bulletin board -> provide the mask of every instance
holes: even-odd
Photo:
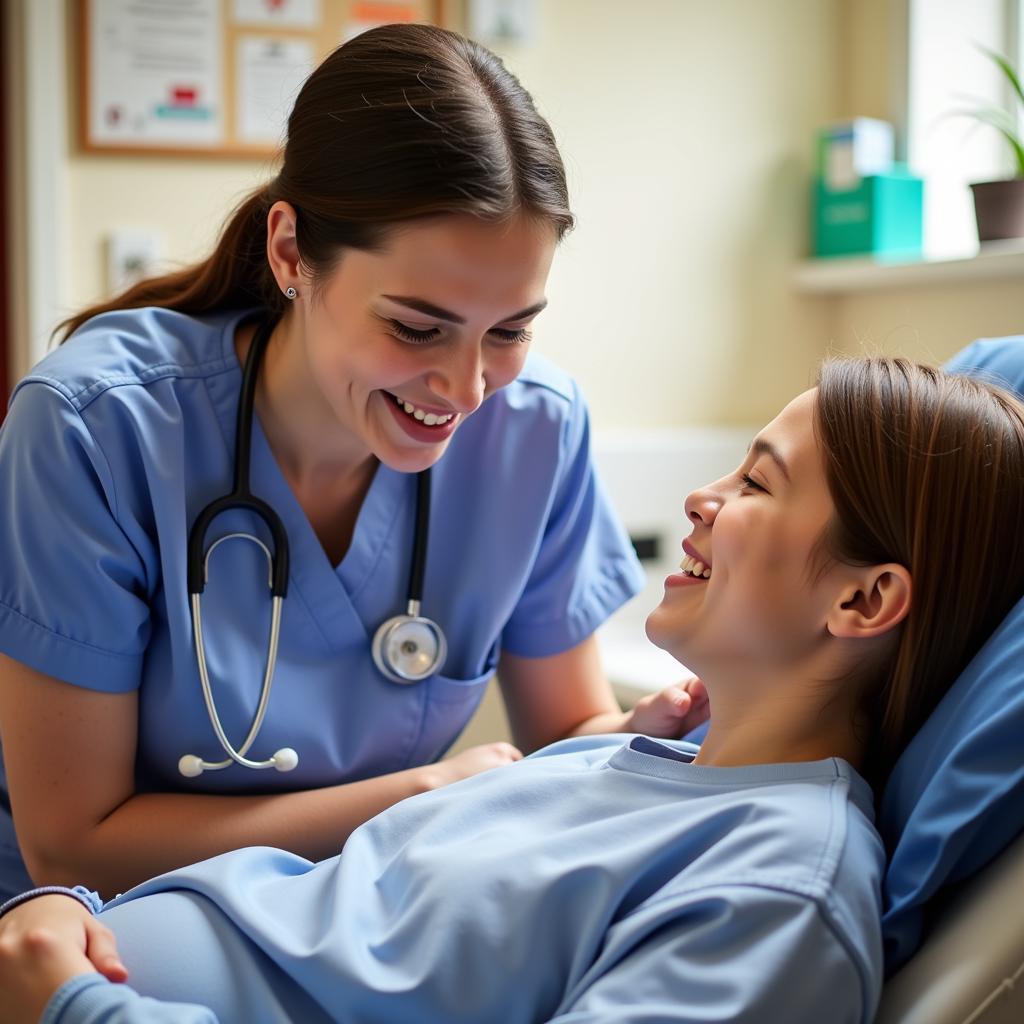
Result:
[[[390,22],[429,22],[456,29],[462,28],[455,13],[459,0],[79,0],[81,147],[88,152],[232,157],[273,155],[283,142],[287,115],[303,80],[330,51],[361,31]]]

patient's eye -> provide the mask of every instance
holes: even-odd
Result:
[[[743,490],[749,489],[766,493],[768,493],[766,488],[753,479],[747,472],[740,474]]]

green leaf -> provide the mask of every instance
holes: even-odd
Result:
[[[1016,177],[1024,177],[1024,144],[1013,129],[1012,120],[1003,110],[978,110],[971,113],[978,120],[991,126],[1002,134],[1011,147],[1017,167]]]
[[[1024,105],[1024,88],[1016,71],[1007,59],[1002,55],[984,46],[977,47],[990,58],[998,66],[1010,83],[1019,101]]]

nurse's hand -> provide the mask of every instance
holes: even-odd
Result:
[[[0,918],[0,992],[5,993],[0,1015],[2,1024],[38,1021],[51,997],[62,984],[80,974],[99,972],[112,981],[125,981],[128,973],[119,959],[112,933],[75,900],[64,895],[45,895],[29,901]]]
[[[710,714],[707,691],[699,678],[692,675],[683,681],[640,699],[627,717],[624,731],[636,732],[660,738],[680,738],[707,720]]]
[[[473,776],[489,769],[510,764],[522,758],[523,754],[512,744],[505,742],[495,742],[470,748],[433,766],[440,771],[440,785],[445,785]]]

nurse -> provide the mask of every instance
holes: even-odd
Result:
[[[549,127],[521,86],[492,53],[452,33],[426,26],[390,26],[361,35],[334,52],[307,81],[294,105],[280,174],[238,206],[207,261],[137,286],[68,320],[69,339],[17,386],[1,436],[0,723],[5,774],[0,780],[0,894],[87,878],[107,896],[164,871],[244,845],[274,845],[313,860],[333,854],[355,827],[403,797],[444,786],[565,736],[625,730],[676,737],[706,714],[700,683],[671,688],[626,715],[618,710],[599,664],[593,631],[642,584],[639,566],[592,470],[586,407],[572,379],[528,351],[533,320],[546,305],[545,286],[556,243],[571,226],[563,167]],[[186,569],[189,532],[199,513],[248,468],[253,493],[280,516],[291,554],[266,717],[244,755],[269,767],[194,770],[226,759],[212,720],[242,749],[263,695],[271,614],[266,559],[253,544],[233,539],[213,550],[200,608],[212,703],[203,700]],[[433,470],[421,610],[448,638],[443,664],[420,682],[398,683],[375,664],[370,645],[381,623],[407,610],[419,473]],[[517,746],[492,744],[437,762],[467,722],[497,669]],[[272,551],[280,546],[252,512],[234,510],[213,521],[205,545],[236,532],[254,534]],[[251,429],[235,429],[246,358],[261,343]],[[249,457],[236,458],[236,439],[249,436]]]

